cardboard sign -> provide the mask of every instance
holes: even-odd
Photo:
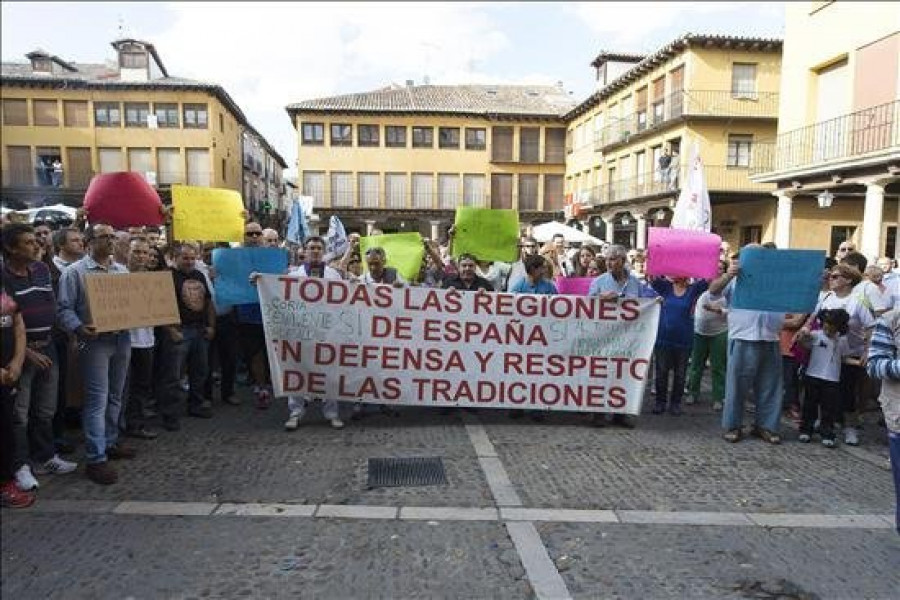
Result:
[[[233,190],[179,185],[172,185],[174,240],[238,242],[243,241],[244,222],[243,214],[244,208],[241,194]]]
[[[777,312],[796,313],[808,313],[814,310],[817,303],[825,261],[825,252],[820,250],[784,250],[759,247],[741,248],[739,261],[740,269],[735,285],[732,297],[732,308]]]
[[[452,255],[456,258],[465,253],[470,253],[480,261],[514,262],[518,259],[519,220],[517,211],[504,209],[488,209],[469,207],[457,207],[455,217]]]
[[[341,280],[288,276],[264,275],[257,281],[275,396],[300,395],[347,401],[424,406],[475,406],[482,408],[625,413],[638,414],[649,374],[649,361],[656,337],[660,306],[654,299],[627,298],[608,300],[557,295],[474,293],[413,287],[367,286]]]
[[[360,254],[364,259],[367,249],[374,247],[380,247],[385,250],[387,266],[395,268],[408,281],[412,281],[418,277],[424,256],[424,248],[422,236],[417,232],[411,233],[389,234],[384,235],[364,237],[360,238]],[[363,259],[362,264],[364,271],[368,271],[367,263]]]
[[[280,274],[288,270],[288,256],[286,250],[278,248],[262,247],[249,247],[247,248],[217,248],[213,250],[212,261],[216,276],[214,281],[215,301],[218,307],[246,304],[255,304],[259,301],[257,289],[248,281],[252,272]]]
[[[555,284],[559,294],[583,296],[587,296],[591,285],[595,278],[587,277],[556,277]]]
[[[108,274],[87,274],[84,278],[92,324],[99,333],[145,327],[151,327],[181,323],[175,295],[174,281],[171,271],[167,271]]]
[[[721,239],[718,235],[694,230],[650,227],[649,235],[646,273],[656,276],[690,277],[711,280],[719,275],[719,267]]]

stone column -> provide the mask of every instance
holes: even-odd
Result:
[[[879,256],[882,243],[882,227],[885,181],[865,181],[866,189],[860,251],[868,260],[871,265]]]
[[[431,230],[431,240],[439,241],[440,231],[440,225],[443,223],[439,220],[430,220]]]
[[[790,249],[792,212],[792,199],[793,193],[786,190],[779,190],[771,193],[777,198],[777,205],[775,231],[775,237],[774,242],[779,249]]]
[[[640,213],[632,211],[632,213],[636,219],[636,249],[641,250],[645,250],[647,245],[647,228],[646,213]]]
[[[606,242],[609,244],[614,244],[614,215],[610,215],[609,217],[601,217],[605,225]]]
[[[372,235],[372,231],[374,230],[376,225],[376,221],[374,220],[365,220],[364,222],[366,226],[366,236],[368,236]]]

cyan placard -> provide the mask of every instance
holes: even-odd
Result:
[[[736,281],[732,301],[733,308],[778,312],[803,313],[811,312],[816,306],[824,269],[825,253],[820,250],[787,250],[752,247],[740,249],[740,271]]]
[[[288,266],[288,255],[286,250],[277,248],[250,247],[252,248],[218,248],[213,250],[212,259],[216,277],[214,283],[216,303],[220,306],[259,303],[257,288],[249,283],[249,277],[252,272],[275,274],[286,273]]]

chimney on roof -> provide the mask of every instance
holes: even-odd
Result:
[[[120,39],[111,43],[118,55],[118,63],[119,77],[120,81],[141,82],[150,81],[150,45],[141,41],[130,39]]]
[[[40,49],[38,49],[26,54],[26,58],[30,60],[32,68],[32,73],[36,75],[41,75],[48,76],[52,75],[53,67],[53,62],[50,54]]]

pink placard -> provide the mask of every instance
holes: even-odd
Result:
[[[558,277],[555,281],[557,289],[560,294],[570,295],[587,296],[590,286],[594,279],[590,277],[578,277],[574,278]]]
[[[646,269],[648,274],[658,276],[662,275],[713,279],[718,276],[718,269],[721,239],[718,235],[700,231],[649,227],[649,237]]]

